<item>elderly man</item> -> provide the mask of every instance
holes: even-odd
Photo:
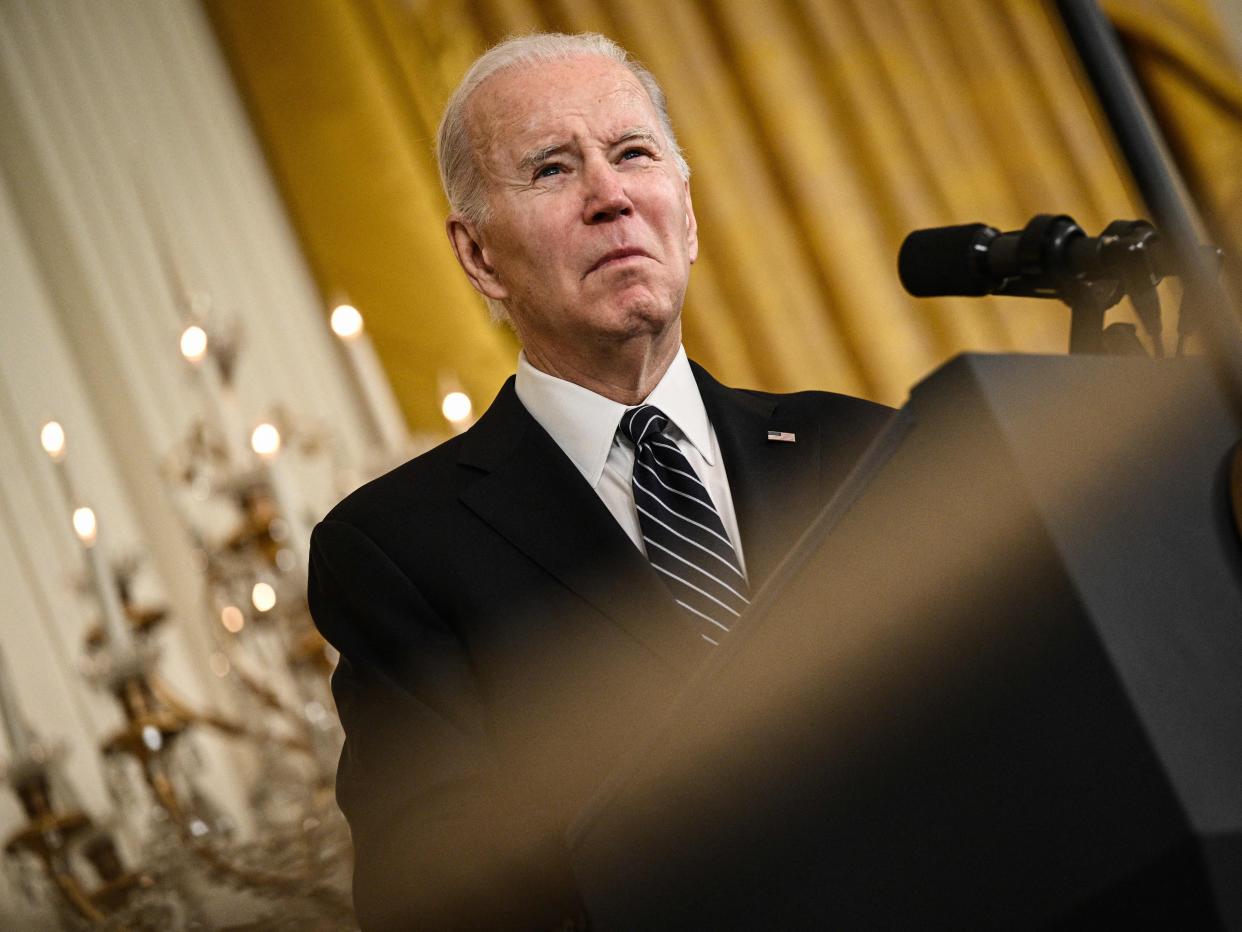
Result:
[[[314,530],[309,595],[316,623],[343,655],[333,685],[347,737],[338,775],[338,799],[350,822],[356,850],[355,903],[363,928],[474,927],[549,928],[582,918],[564,836],[568,824],[647,725],[667,708],[689,674],[742,617],[746,604],[798,533],[825,503],[887,416],[887,408],[818,391],[781,396],[725,388],[685,358],[679,314],[699,242],[687,175],[656,80],[616,45],[600,36],[537,35],[510,40],[479,58],[447,105],[439,136],[441,172],[452,210],[446,226],[453,250],[471,283],[515,329],[523,346],[516,373],[473,429],[351,494]]]

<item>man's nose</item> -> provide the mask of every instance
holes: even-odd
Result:
[[[630,214],[633,210],[633,206],[622,182],[622,178],[613,166],[605,160],[601,163],[592,163],[587,166],[584,173],[585,188],[583,221],[588,224],[605,223]]]

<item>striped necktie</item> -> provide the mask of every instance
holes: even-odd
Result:
[[[699,624],[701,637],[715,645],[749,603],[749,589],[734,549],[706,487],[674,441],[663,433],[670,423],[666,415],[652,405],[643,405],[624,411],[619,428],[635,444],[636,454],[632,484],[641,531],[650,563],[665,582],[677,603]]]

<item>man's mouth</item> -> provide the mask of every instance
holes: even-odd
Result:
[[[614,249],[600,257],[587,271],[583,277],[611,265],[618,264],[636,258],[650,258],[646,252],[636,247]]]

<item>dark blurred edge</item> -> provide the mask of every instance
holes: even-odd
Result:
[[[595,928],[1091,928],[1105,921],[1185,928],[1242,929],[1242,551],[1225,502],[1225,462],[1240,429],[1201,361],[1038,357],[959,357],[916,388],[885,454],[845,502],[832,504],[756,606],[620,780],[585,813],[573,840],[575,867]]]

